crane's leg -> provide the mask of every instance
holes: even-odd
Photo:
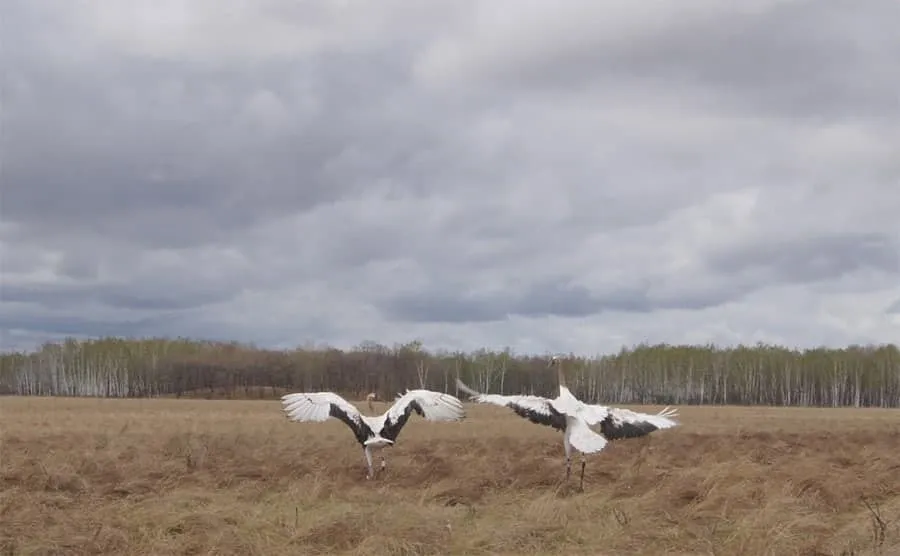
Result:
[[[374,474],[373,461],[372,455],[370,447],[366,446],[364,449],[364,452],[368,471],[366,479],[370,480],[374,478]]]
[[[386,462],[384,454],[382,452],[381,457],[381,469],[384,470],[386,469]]]
[[[569,441],[569,430],[567,427],[564,437],[565,460],[566,462],[566,471],[565,480],[568,481],[570,477],[571,471],[571,457],[572,447]]]
[[[580,489],[583,490],[584,476],[586,464],[586,457],[582,454],[581,468],[580,485]]]

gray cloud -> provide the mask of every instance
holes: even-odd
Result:
[[[15,214],[19,222],[41,222],[45,234],[81,227],[99,233],[117,234],[153,246],[180,247],[246,229],[266,219],[310,208],[365,188],[364,176],[382,177],[391,165],[401,168],[405,145],[427,143],[429,138],[405,122],[393,122],[392,137],[378,139],[384,91],[372,90],[375,103],[358,98],[360,88],[316,74],[329,71],[345,72],[365,81],[366,64],[338,59],[324,69],[300,68],[300,73],[329,85],[306,101],[314,107],[304,107],[287,76],[299,68],[281,63],[264,71],[235,70],[227,74],[198,75],[183,67],[155,68],[156,64],[139,62],[85,84],[82,68],[65,73],[29,75],[28,86],[7,96],[10,115],[5,128],[4,213]]]
[[[713,254],[708,261],[714,270],[729,274],[737,274],[743,272],[762,272],[770,279],[803,284],[834,279],[857,270],[869,268],[892,274],[900,274],[900,241],[885,234],[873,233],[855,233],[844,235],[825,235],[771,243],[752,243]]]
[[[796,0],[761,2],[752,7],[738,4],[721,4],[705,0],[654,5],[652,12],[621,2],[577,2],[564,12],[553,11],[550,6],[532,5],[521,9],[517,25],[486,18],[468,28],[466,34],[439,42],[422,56],[421,75],[428,80],[459,80],[461,86],[469,86],[472,79],[486,86],[517,90],[550,89],[567,90],[588,88],[598,94],[610,88],[618,92],[623,81],[640,90],[639,95],[663,88],[668,95],[690,96],[709,107],[738,110],[752,116],[831,118],[844,117],[896,118],[900,113],[892,88],[895,78],[887,69],[900,51],[900,41],[880,19],[900,17],[900,6],[888,0],[869,3],[865,12],[847,0]]]
[[[433,347],[597,352],[640,341],[697,342],[773,341],[795,345],[896,340],[900,327],[895,304],[900,295],[900,172],[897,58],[900,42],[891,25],[899,8],[886,0],[859,7],[840,1],[772,0],[744,6],[700,0],[644,7],[622,0],[551,6],[438,1],[424,6],[400,0],[343,9],[327,3],[269,0],[224,12],[212,0],[200,0],[181,11],[153,2],[128,10],[113,2],[47,2],[14,2],[4,8],[2,167],[0,171],[0,347],[15,348],[68,335],[184,335],[289,347],[310,341],[348,347],[368,339],[390,343],[420,338]]]
[[[644,314],[659,310],[700,310],[716,306],[741,295],[740,288],[714,288],[681,293],[677,295],[664,291],[659,293],[660,285],[653,286],[648,281],[643,285],[624,285],[619,289],[594,293],[584,286],[547,281],[529,284],[522,292],[503,291],[477,294],[468,293],[454,294],[454,289],[448,285],[438,285],[414,294],[401,294],[382,301],[380,306],[388,318],[419,322],[440,322],[455,323],[500,321],[517,316],[536,318],[553,315],[565,317],[590,317],[605,312],[631,313]]]
[[[167,280],[168,284],[152,284],[143,289],[132,283],[127,284],[63,286],[40,286],[18,285],[3,287],[2,300],[6,302],[38,304],[48,308],[57,307],[72,307],[88,301],[102,304],[114,309],[133,309],[142,310],[149,309],[172,310],[192,308],[230,299],[238,292],[225,290],[214,291],[207,286],[199,287],[195,284],[173,284],[171,280]]]
[[[0,316],[0,326],[4,331],[4,339],[13,331],[27,331],[31,335],[50,339],[61,336],[84,338],[110,336],[133,337],[149,336],[155,334],[164,335],[166,319],[157,317],[151,318],[137,318],[119,321],[96,320],[92,318],[58,315],[42,316],[34,314],[14,314]]]
[[[520,293],[500,292],[454,296],[446,289],[439,287],[421,294],[399,296],[384,303],[384,309],[388,317],[421,322],[470,322],[503,320],[512,316],[541,317],[551,315],[583,317],[595,314],[604,310],[619,309],[639,311],[646,311],[646,305],[638,292],[622,292],[610,295],[608,299],[596,298],[585,287],[554,283],[530,284]]]

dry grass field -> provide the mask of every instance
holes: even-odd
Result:
[[[0,398],[0,553],[5,554],[481,554],[773,554],[900,554],[900,411],[880,410],[681,407],[681,427],[644,438],[613,442],[603,452],[589,457],[584,492],[563,484],[563,451],[560,433],[526,422],[503,408],[468,405],[466,422],[432,424],[413,417],[387,456],[388,471],[374,481],[366,481],[363,455],[346,426],[335,420],[322,424],[289,423],[275,401],[133,400],[42,398]],[[577,487],[577,464],[571,482]]]

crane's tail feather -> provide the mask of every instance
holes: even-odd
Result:
[[[678,412],[677,408],[671,408],[670,406],[666,406],[666,407],[655,415],[662,417],[678,417]]]

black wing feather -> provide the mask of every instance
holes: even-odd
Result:
[[[387,418],[380,434],[382,437],[392,441],[396,441],[399,434],[414,410],[419,415],[424,417],[424,411],[416,400],[412,400],[406,407],[404,411],[395,422]]]
[[[659,429],[658,427],[649,422],[631,423],[627,422],[617,423],[613,421],[612,415],[608,415],[600,424],[600,428],[601,432],[608,440],[643,437]]]
[[[361,420],[358,422],[348,417],[346,413],[334,404],[330,404],[329,415],[343,422],[350,427],[353,432],[356,439],[360,444],[364,444],[367,439],[373,435],[371,430],[365,422]]]
[[[565,431],[566,427],[566,420],[565,416],[559,413],[548,404],[551,414],[549,415],[543,414],[533,410],[516,404],[512,402],[507,405],[518,415],[527,419],[533,423],[551,427],[559,431]]]

